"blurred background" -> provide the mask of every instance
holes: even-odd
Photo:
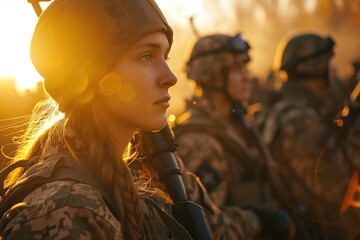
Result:
[[[159,4],[165,9],[165,13],[175,30],[175,39],[174,46],[170,55],[170,64],[178,77],[178,84],[173,90],[175,97],[170,111],[176,115],[183,110],[184,104],[183,99],[191,95],[193,87],[186,80],[184,68],[191,47],[196,39],[196,35],[191,27],[189,18],[193,16],[193,24],[200,36],[211,33],[219,32],[228,34],[243,33],[251,45],[250,55],[251,55],[250,69],[255,77],[259,79],[260,83],[264,83],[271,74],[278,44],[284,37],[300,31],[315,32],[334,37],[336,44],[334,64],[337,77],[346,82],[353,73],[352,62],[360,58],[360,0],[220,0],[193,0],[189,1],[179,0],[158,0]]]
[[[271,75],[277,46],[282,38],[292,33],[301,31],[314,32],[331,36],[336,40],[335,58],[334,63],[336,77],[346,85],[354,71],[353,62],[360,58],[360,0],[156,0],[175,32],[175,40],[170,55],[169,65],[178,77],[178,84],[171,90],[172,98],[168,115],[174,117],[185,111],[186,99],[192,95],[193,87],[190,82],[186,81],[185,66],[190,48],[198,36],[214,33],[234,34],[240,32],[246,37],[251,46],[251,58],[250,69],[252,73],[258,80],[258,84],[265,84]],[[21,131],[24,116],[28,115],[36,102],[45,97],[42,87],[42,80],[32,66],[29,55],[30,40],[37,18],[32,6],[25,0],[0,0],[0,146],[4,146],[4,152],[10,155],[14,145],[11,139],[15,132]],[[42,8],[46,7],[49,3],[43,3]],[[193,25],[189,24],[191,17]]]

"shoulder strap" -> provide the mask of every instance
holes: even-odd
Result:
[[[68,179],[87,184],[97,189],[101,194],[104,199],[107,203],[109,208],[115,217],[119,219],[119,214],[116,210],[116,205],[115,201],[109,191],[83,168],[79,166],[77,162],[72,155],[68,153],[63,155],[64,160],[64,164],[56,171],[53,177],[54,180]],[[78,158],[84,158],[85,156],[79,154]]]
[[[50,180],[51,181],[62,180],[74,180],[74,181],[83,183],[91,186],[98,190],[101,194],[106,203],[110,210],[117,219],[119,220],[119,214],[116,209],[116,205],[114,200],[110,193],[106,190],[107,189],[100,184],[96,181],[96,180],[83,170],[76,168],[69,167],[63,166],[65,167],[60,167],[55,173]]]

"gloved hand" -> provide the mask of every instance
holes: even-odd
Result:
[[[274,211],[261,208],[250,207],[246,208],[253,211],[258,216],[260,220],[262,225],[263,235],[273,240],[286,240],[291,239],[291,235],[293,235],[294,227],[291,219],[289,215],[286,211],[282,210]]]

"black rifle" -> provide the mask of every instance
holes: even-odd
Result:
[[[204,212],[201,206],[188,200],[187,194],[181,174],[181,170],[177,161],[175,153],[177,146],[172,132],[169,126],[167,124],[163,129],[157,132],[151,132],[143,131],[141,132],[143,148],[145,156],[145,161],[151,165],[159,175],[160,179],[166,186],[174,202],[172,206],[172,212],[175,219],[187,229],[194,240],[213,240],[210,229],[206,220]]]

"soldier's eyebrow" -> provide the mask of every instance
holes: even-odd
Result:
[[[135,46],[134,49],[149,48],[159,50],[157,49],[161,49],[164,47],[161,44],[157,43],[150,42],[146,42]],[[166,51],[167,53],[170,49],[170,48],[168,45]]]
[[[144,48],[148,47],[153,48],[160,48],[160,45],[158,43],[147,42],[143,43],[142,43],[134,47],[137,48]]]

